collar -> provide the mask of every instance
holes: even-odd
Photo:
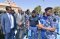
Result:
[[[8,13],[6,14],[10,15],[12,14]]]

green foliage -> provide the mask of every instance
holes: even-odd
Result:
[[[37,13],[41,13],[41,6],[36,6],[38,7],[34,7],[36,8],[34,9]]]
[[[60,17],[60,7],[58,6],[54,8],[54,12],[57,12],[59,15]]]
[[[54,11],[59,12],[60,8],[60,7],[56,7],[55,6]]]

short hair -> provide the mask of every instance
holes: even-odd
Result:
[[[32,13],[36,13],[35,9],[34,11],[33,9]]]
[[[5,10],[10,10],[8,9],[12,7],[9,6],[4,7],[7,9]]]
[[[29,11],[29,9],[26,10]]]
[[[51,9],[54,9],[51,7],[47,7],[46,9],[45,7],[45,12],[46,12]]]
[[[14,10],[11,11],[16,12]]]

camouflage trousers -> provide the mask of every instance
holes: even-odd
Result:
[[[56,39],[56,36],[54,35],[47,35],[47,39]]]

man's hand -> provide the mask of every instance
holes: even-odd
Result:
[[[42,24],[37,24],[38,28],[41,28],[39,29],[43,28],[43,25]]]
[[[18,25],[21,26],[22,24],[22,22],[19,22]]]
[[[55,28],[46,28],[46,30],[51,31],[55,31]]]
[[[37,28],[44,29],[50,31],[55,31],[56,28],[52,27],[45,27],[41,24],[36,25],[39,27]]]

